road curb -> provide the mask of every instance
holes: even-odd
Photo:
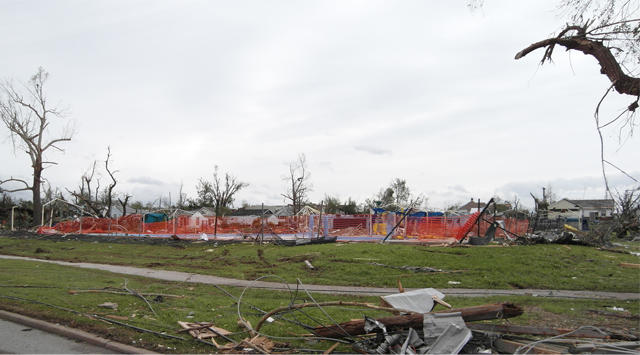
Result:
[[[52,333],[75,340],[83,341],[87,343],[105,348],[119,353],[130,354],[159,354],[149,350],[138,348],[103,338],[93,334],[77,329],[71,328],[57,324],[50,323],[42,320],[36,319],[19,314],[6,311],[0,309],[0,318]]]

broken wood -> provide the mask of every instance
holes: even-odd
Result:
[[[399,293],[404,293],[405,291],[402,284],[400,279],[397,280],[398,288]]]
[[[629,268],[636,268],[640,269],[640,264],[631,263],[627,263],[623,262],[619,264],[619,266]]]
[[[434,301],[435,302],[447,308],[451,309],[452,307],[452,306],[438,297],[436,296],[432,296],[432,297]]]
[[[124,321],[129,319],[129,318],[125,316],[111,315],[105,315],[106,319],[107,318],[118,320],[122,320]]]
[[[522,308],[511,303],[502,303],[498,304],[492,304],[470,307],[454,309],[434,313],[446,313],[461,312],[462,317],[465,322],[469,322],[483,320],[509,318],[521,315],[523,312]],[[364,329],[365,319],[346,322],[331,326],[314,328],[314,333],[322,337],[336,338],[348,336],[367,334]],[[416,313],[406,315],[394,316],[375,319],[385,325],[387,329],[412,327],[421,328],[423,325],[423,314]]]
[[[336,342],[324,352],[323,351],[323,355],[328,355],[332,353],[337,347],[340,343],[341,342]]]
[[[178,321],[178,323],[183,329],[178,330],[177,333],[185,332],[189,332],[191,335],[200,339],[219,336],[224,336],[232,334],[231,332],[225,329],[214,326],[213,323],[196,323],[184,322]],[[204,332],[206,334],[198,334],[198,331]]]

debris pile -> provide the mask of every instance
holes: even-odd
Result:
[[[381,296],[381,306],[365,303],[340,301],[316,302],[298,280],[298,289],[292,291],[292,299],[289,305],[280,307],[267,312],[250,305],[242,305],[256,315],[262,315],[255,327],[241,313],[242,295],[237,302],[240,331],[233,333],[209,323],[178,322],[182,328],[179,332],[188,332],[194,339],[214,345],[220,352],[241,353],[261,353],[298,352],[303,350],[293,344],[276,342],[279,337],[266,334],[262,327],[269,323],[279,327],[285,323],[295,324],[308,332],[290,338],[314,344],[315,351],[328,354],[334,351],[376,354],[540,353],[591,353],[595,352],[618,353],[636,353],[640,348],[639,334],[601,329],[589,326],[572,329],[564,329],[492,323],[480,323],[480,321],[509,319],[523,314],[523,308],[511,303],[498,303],[459,308],[454,308],[445,301],[445,294],[432,288],[413,290],[399,293]],[[331,317],[327,311],[329,307],[357,307],[375,312],[385,311],[392,315],[384,317],[372,317],[363,312],[363,318],[340,322]],[[330,320],[331,324],[326,324],[317,317],[303,311],[313,309]],[[310,326],[300,321],[299,315],[322,325]],[[300,293],[305,295],[302,303],[296,302]],[[232,336],[242,334],[243,340],[233,340]],[[435,310],[436,306],[447,309]],[[221,339],[226,341],[223,345]]]

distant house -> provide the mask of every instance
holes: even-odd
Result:
[[[612,216],[615,206],[614,200],[610,199],[582,200],[570,200],[565,198],[559,201],[551,203],[548,208],[548,219],[555,219],[561,218],[572,219],[596,219],[602,217],[608,217]]]
[[[213,207],[202,207],[197,210],[197,212],[201,214],[200,215],[209,217],[214,216],[216,215],[215,210]]]
[[[480,202],[476,201],[472,198],[469,202],[461,206],[456,210],[454,214],[470,214],[481,211],[488,205],[484,202]],[[510,202],[506,201],[502,202],[497,202],[491,205],[487,208],[487,212],[492,214],[495,213],[502,214],[503,212],[511,210],[513,208]]]
[[[475,201],[472,197],[470,201],[470,202],[467,203],[459,207],[456,212],[464,214],[469,214],[477,212],[482,210],[486,205],[486,203],[482,202]]]
[[[252,206],[246,206],[238,209],[229,214],[229,216],[260,216],[262,212],[266,216],[275,215],[277,211],[281,209],[286,206],[270,206],[254,205]]]
[[[314,208],[307,205],[305,205],[298,211],[296,215],[315,215],[320,214],[320,211]],[[275,212],[276,217],[277,216],[293,216],[293,206],[289,205],[285,206],[284,206]]]

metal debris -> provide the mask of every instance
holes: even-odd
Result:
[[[432,288],[426,288],[424,289],[415,290],[384,296],[382,296],[382,299],[393,308],[412,311],[418,313],[427,313],[432,311],[435,305],[434,297],[440,300],[444,299],[445,295],[437,290]]]

